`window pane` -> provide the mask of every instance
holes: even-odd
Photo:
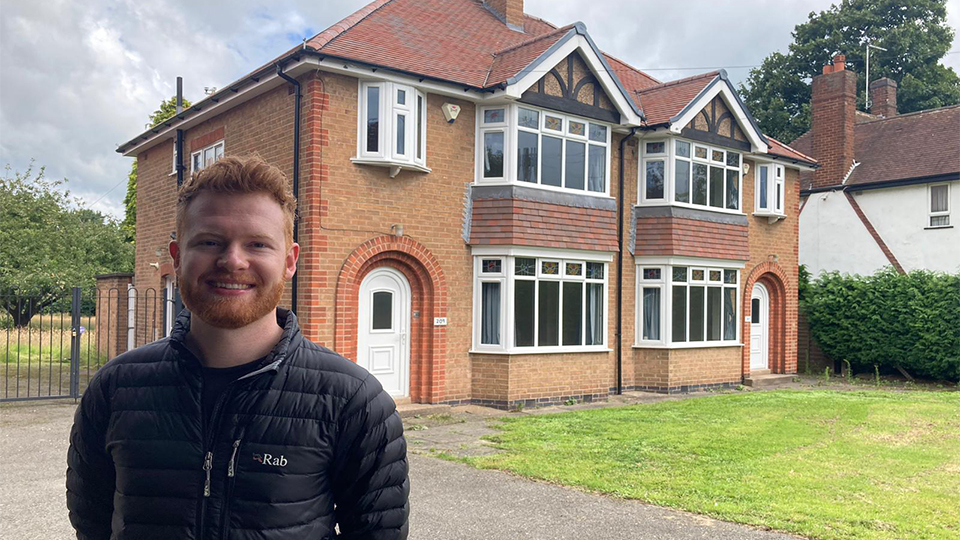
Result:
[[[562,182],[561,174],[562,170],[561,162],[562,156],[562,139],[554,137],[542,136],[542,142],[543,148],[542,163],[541,184],[560,187]]]
[[[710,167],[710,206],[717,207],[723,207],[724,185],[724,168]]]
[[[367,134],[366,151],[371,152],[379,152],[378,144],[379,138],[379,97],[380,87],[367,87]]]
[[[751,301],[751,324],[760,324],[760,299],[754,297]]]
[[[515,331],[515,346],[534,346],[535,306],[535,292],[536,282],[531,280],[517,280],[515,283],[514,301],[515,307],[514,311]]]
[[[198,171],[202,168],[201,155],[202,154],[198,153],[193,155],[193,161],[192,159],[193,164],[192,169],[193,167],[193,171]]]
[[[783,187],[782,183],[778,181],[776,184],[776,200],[775,198],[776,206],[776,211],[782,211],[783,203],[783,195],[782,191]]]
[[[688,142],[680,141],[676,141],[675,144],[676,155],[683,157],[690,157],[690,145]]]
[[[520,276],[536,276],[536,259],[530,258],[517,258],[515,261],[515,275]]]
[[[705,277],[705,272],[701,269],[695,269],[691,271],[691,280],[696,281],[703,281]]]
[[[588,184],[588,190],[595,192],[604,192],[606,188],[605,183],[606,149],[607,148],[590,144],[589,153]]]
[[[544,128],[549,130],[558,131],[562,131],[563,127],[563,121],[561,118],[548,115],[545,116]]]
[[[583,314],[583,284],[578,282],[564,282],[563,287],[563,345],[581,345],[583,341],[582,336]]]
[[[687,321],[686,315],[687,303],[686,305],[687,286],[675,286],[672,292],[672,319],[671,323],[672,329],[672,342],[685,342],[686,321]]]
[[[943,215],[939,216],[931,216],[930,221],[930,227],[948,226],[950,224],[949,215]]]
[[[538,346],[555,346],[559,344],[559,289],[560,283],[556,281],[541,281],[539,284],[539,296],[538,301],[539,319]]]
[[[664,179],[664,161],[660,160],[646,161],[646,199],[662,199],[664,192],[663,177]]]
[[[566,187],[580,190],[584,189],[586,157],[586,143],[571,141],[567,140],[566,143],[565,173],[566,177],[565,182]]]
[[[505,109],[490,109],[484,111],[484,117],[483,121],[485,124],[494,123],[500,123],[504,122],[505,116]]]
[[[721,276],[722,274],[720,270],[710,270],[709,273],[709,280],[714,282],[718,282],[721,281]]]
[[[503,176],[503,156],[504,132],[489,132],[484,134],[484,178],[499,178]]]
[[[586,298],[586,328],[585,345],[603,345],[604,298],[603,293],[604,286],[600,283],[587,283]]]
[[[707,203],[707,174],[708,166],[694,162],[693,167],[693,204],[706,205]]]
[[[423,157],[422,144],[424,119],[426,114],[423,103],[423,97],[418,95],[417,98],[417,106],[416,147],[417,145],[416,157],[419,159]]]
[[[718,162],[724,162],[724,151],[714,150],[712,152],[712,160]]]
[[[705,147],[695,146],[695,157],[699,159],[707,159],[708,150]]]
[[[579,263],[569,263],[569,262],[565,264],[565,275],[570,276],[582,276],[583,265]]]
[[[733,167],[740,167],[740,154],[733,152],[728,151],[726,157],[726,165]]]
[[[587,273],[586,277],[589,279],[603,279],[603,273],[604,267],[603,263],[597,263],[587,262]]]
[[[644,288],[643,292],[642,317],[643,321],[642,328],[642,339],[647,340],[660,341],[660,298],[661,292],[660,288]]]
[[[948,185],[939,185],[935,186],[932,186],[930,191],[931,195],[931,212],[944,212],[948,211]]]
[[[689,326],[690,330],[689,339],[692,342],[704,340],[704,303],[705,287],[690,287],[690,318]]]
[[[215,162],[215,149],[212,147],[204,150],[204,162],[203,167],[207,167]]]
[[[398,88],[397,93],[397,103],[400,105],[404,105],[406,101],[406,91],[404,90],[399,90]]]
[[[481,344],[496,345],[500,345],[500,310],[501,296],[500,294],[501,284],[493,282],[484,282],[482,285],[482,303],[481,326]]]
[[[726,187],[726,209],[739,209],[739,171],[733,170],[727,170],[726,173],[727,178]]]
[[[736,288],[728,287],[724,289],[724,335],[723,339],[731,341],[736,340],[737,327],[736,306]]]
[[[502,261],[499,259],[483,259],[482,262],[482,273],[500,273],[502,270]]]
[[[689,184],[690,178],[690,163],[684,160],[677,159],[675,162],[675,198],[677,202],[689,202],[689,192],[690,188]]]
[[[769,168],[766,166],[762,166],[758,168],[759,178],[759,207],[762,209],[768,209],[768,182]]]
[[[215,161],[220,161],[218,160],[222,159],[224,153],[223,148],[223,144],[218,144],[215,148]]]
[[[707,309],[708,313],[707,328],[707,339],[710,341],[717,341],[721,339],[721,335],[722,321],[721,317],[722,313],[722,292],[720,287],[709,287],[707,291]]]
[[[392,302],[393,296],[392,292],[381,291],[373,293],[372,328],[374,330],[390,330],[392,327]]]
[[[397,154],[405,154],[405,125],[406,115],[397,115],[396,150]]]
[[[644,268],[642,274],[644,280],[661,280],[661,269],[657,268]]]
[[[539,112],[532,110],[521,108],[520,107],[519,112],[518,122],[520,126],[535,129],[539,129]]]
[[[519,181],[537,183],[538,154],[538,134],[520,131],[518,133],[518,177]]]
[[[586,127],[584,123],[570,120],[568,123],[568,133],[575,135],[583,136],[585,135]]]
[[[729,284],[736,284],[737,280],[737,270],[724,270],[724,283]]]
[[[645,154],[660,154],[665,152],[665,142],[648,142],[645,146]]]
[[[607,130],[606,126],[599,125],[591,123],[589,127],[589,136],[590,140],[595,142],[606,143],[607,137]]]
[[[678,282],[687,282],[687,267],[673,267],[672,273],[672,277],[673,281]]]
[[[541,266],[541,273],[544,275],[552,275],[559,276],[559,263],[554,261],[542,261]]]

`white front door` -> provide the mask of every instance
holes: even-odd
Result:
[[[769,369],[768,359],[769,313],[769,293],[762,284],[756,283],[753,288],[751,296],[750,335],[750,370]]]
[[[358,313],[358,364],[376,376],[383,387],[391,396],[400,397],[409,395],[409,323],[411,294],[408,282],[401,273],[391,268],[379,268],[367,275],[360,286]]]

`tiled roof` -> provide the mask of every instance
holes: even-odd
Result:
[[[662,84],[660,81],[626,63],[619,59],[608,54],[604,53],[604,56],[611,69],[621,82],[634,101],[639,106],[638,92]]]
[[[768,153],[794,160],[805,162],[809,164],[813,164],[817,161],[808,155],[799,151],[798,150],[779,141],[768,135],[765,135],[770,143]]]
[[[656,125],[669,123],[670,119],[681,111],[711,82],[720,75],[719,71],[711,72],[649,87],[634,94],[646,118],[646,125]]]
[[[482,86],[487,87],[502,83],[516,75],[565,36],[569,32],[574,29],[573,24],[564,27],[527,40],[517,45],[512,46],[495,53],[489,73]],[[549,69],[554,66],[542,66],[542,69]]]
[[[946,107],[857,123],[854,128],[854,160],[859,163],[846,181],[846,185],[862,185],[960,173],[960,105]],[[808,154],[813,154],[813,144],[812,131],[807,131],[791,144],[794,148]],[[803,189],[812,188],[813,173],[806,173],[800,176]]]

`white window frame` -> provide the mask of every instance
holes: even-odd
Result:
[[[640,148],[638,162],[638,189],[637,204],[643,206],[675,206],[731,214],[744,215],[743,205],[744,177],[744,162],[747,152],[725,148],[679,137],[652,136],[640,140]],[[653,161],[664,161],[664,196],[660,198],[649,198],[647,191],[647,163]],[[693,167],[696,162],[707,166],[707,199],[706,204],[693,203]],[[710,206],[710,185],[709,170],[710,166],[723,168],[723,178],[722,207]],[[677,159],[687,163],[689,173],[688,180],[688,202],[676,201],[676,181]],[[737,171],[737,208],[727,208],[726,196],[728,179],[727,170]],[[676,152],[677,142],[690,144],[690,156],[681,156]],[[646,152],[650,143],[664,143],[664,151],[654,153]],[[726,160],[729,153],[735,153],[740,156],[736,167],[727,164]],[[705,159],[695,157],[696,147],[706,148],[707,155]],[[718,162],[711,159],[714,152],[722,152],[723,162]]]
[[[927,194],[927,203],[928,213],[926,225],[926,228],[947,228],[952,226],[950,222],[950,189],[951,187],[949,183],[941,183],[937,184],[932,184],[928,185]],[[942,187],[946,188],[946,201],[947,205],[945,211],[933,211],[933,190],[938,187]],[[935,217],[947,217],[947,224],[933,225],[932,222]]]
[[[177,174],[177,167],[178,155],[177,148],[176,139],[173,139],[172,158],[172,166],[171,171],[169,175],[172,176]]]
[[[205,147],[202,149],[191,153],[191,174],[194,174],[223,158],[225,151],[225,147],[224,140],[222,139],[217,142]],[[207,150],[213,150],[213,159],[208,161]]]
[[[611,257],[572,252],[547,252],[540,250],[509,249],[497,255],[485,255],[474,252],[474,284],[473,299],[474,303],[473,346],[470,352],[500,354],[538,354],[592,352],[609,352],[609,274]],[[603,343],[595,345],[563,345],[563,282],[581,282],[581,342],[586,344],[587,292],[588,284],[603,284],[603,310],[602,329]],[[558,346],[539,346],[539,284],[545,281],[554,281],[560,283],[558,301],[559,310]],[[534,346],[515,346],[515,323],[514,288],[517,280],[535,282],[533,326]],[[482,285],[486,282],[501,282],[500,344],[482,344]],[[535,259],[536,269],[535,276],[515,276],[515,259]],[[502,274],[482,273],[483,260],[501,259]],[[587,263],[603,264],[603,279],[587,279]],[[557,262],[560,266],[560,275],[542,275],[542,262]],[[581,276],[566,276],[566,263],[581,264]]]
[[[426,94],[412,86],[387,81],[359,80],[358,85],[357,145],[356,156],[350,160],[355,164],[391,167],[390,177],[395,176],[402,169],[424,172],[432,172],[426,165],[427,145],[427,110],[428,104]],[[367,146],[369,101],[367,96],[370,88],[378,88],[378,106],[379,120],[376,151],[368,151]],[[399,152],[397,128],[400,116],[404,117],[403,142],[403,152]],[[404,94],[404,103],[398,102],[401,90]]]
[[[541,189],[599,197],[610,197],[611,183],[612,135],[613,125],[607,123],[523,104],[513,104],[506,103],[477,108],[476,151],[475,183],[482,185],[519,185]],[[518,172],[519,154],[518,145],[520,132],[538,134],[538,158],[536,182],[520,182]],[[561,174],[561,186],[542,185],[543,157],[543,135],[562,139],[560,160]],[[503,177],[484,177],[485,141],[485,133],[503,132],[504,141]],[[566,188],[566,160],[567,140],[584,144],[584,189]],[[590,147],[604,148],[604,191],[590,191],[589,184]],[[537,128],[519,127],[520,108],[536,111],[539,115]],[[486,110],[505,109],[504,122],[485,123],[483,118]],[[601,142],[590,139],[590,125],[601,126],[605,129],[605,140]],[[546,128],[546,115],[562,119],[562,131],[554,131]],[[584,123],[584,135],[578,135],[569,132],[570,121]]]
[[[765,162],[757,162],[754,168],[754,215],[776,218],[786,218],[785,205],[785,194],[786,190],[785,179],[785,167],[781,164]],[[767,170],[767,207],[762,209],[760,196],[763,170]]]
[[[742,315],[742,274],[743,264],[733,261],[685,258],[656,258],[636,258],[635,317],[636,324],[634,348],[666,348],[671,349],[736,347],[741,346],[742,333],[740,319]],[[689,342],[690,288],[694,269],[704,271],[704,280],[695,282],[704,286],[704,341]],[[660,340],[643,339],[643,288],[660,288]],[[733,304],[735,309],[734,318],[735,336],[733,340],[723,340],[723,305],[725,289],[734,288],[734,284],[724,282],[725,271],[732,271],[736,273],[735,295]],[[673,285],[686,287],[685,341],[673,341],[672,323],[673,311]],[[721,317],[720,340],[706,340],[709,331],[708,294],[707,290],[710,286],[721,289]],[[687,267],[687,277],[685,282],[674,282],[673,267]],[[643,269],[660,269],[660,279],[647,280],[643,278]],[[720,271],[720,281],[710,280],[710,271]]]

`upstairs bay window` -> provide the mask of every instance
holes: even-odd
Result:
[[[523,106],[509,106],[483,108],[479,114],[478,161],[478,182],[513,182],[552,189],[597,195],[609,194],[610,126],[579,118]]]
[[[211,165],[222,158],[224,154],[224,142],[221,140],[199,151],[191,153],[191,174],[195,173]]]
[[[758,163],[755,170],[756,183],[755,190],[755,214],[782,218],[785,214],[785,170],[783,165]]]
[[[640,174],[640,204],[671,204],[681,206],[702,207],[715,210],[739,212],[741,207],[742,155],[738,152],[682,140],[643,141]]]
[[[412,87],[390,82],[361,82],[359,95],[358,138],[357,157],[352,159],[353,163],[391,166],[391,176],[395,176],[403,168],[429,172],[426,166],[426,95]]]
[[[567,352],[605,350],[607,313],[606,282],[607,264],[603,262],[555,258],[516,256],[476,257],[474,348],[477,352]]]

